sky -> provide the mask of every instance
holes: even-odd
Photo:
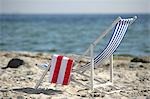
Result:
[[[150,13],[150,0],[0,0],[0,14],[6,13],[15,14],[53,14],[60,14],[65,13],[69,14],[76,13],[82,14],[95,13],[116,13]]]

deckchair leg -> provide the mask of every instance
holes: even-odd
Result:
[[[93,51],[93,47],[95,47],[91,44],[90,52],[91,56],[91,91],[95,90],[94,89],[94,62]]]
[[[110,58],[110,82],[113,83],[113,53]]]
[[[44,72],[41,77],[36,84],[35,89],[37,89],[40,85],[40,84],[44,78],[50,68],[50,63],[47,68]]]

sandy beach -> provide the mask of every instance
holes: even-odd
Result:
[[[68,86],[59,86],[55,87],[55,85],[48,82],[48,79],[49,75],[47,74],[44,79],[42,84],[40,85],[38,89],[35,89],[34,87],[42,74],[45,71],[36,66],[36,64],[49,63],[51,59],[51,54],[46,53],[34,52],[13,52],[1,51],[0,54],[0,68],[5,67],[6,67],[9,61],[13,58],[18,58],[24,61],[24,64],[17,68],[14,68],[0,69],[0,99],[87,99],[92,98],[89,89],[80,85],[80,83],[82,84],[84,85],[90,81],[86,78],[81,75],[76,73],[72,73],[72,78],[74,78],[74,82],[72,79]],[[109,86],[103,86],[99,88],[97,88],[101,91],[96,91],[92,94],[94,99],[102,99],[100,98],[109,99],[150,99],[150,56],[144,57],[137,57],[140,58],[136,60],[135,57],[131,56],[114,56],[114,84]],[[108,60],[99,68],[95,68],[95,76],[102,79],[107,81],[109,78],[109,62]],[[77,55],[76,55],[69,54],[65,56],[71,57],[75,59],[77,58]],[[84,62],[88,61],[87,59],[83,59]],[[89,74],[89,70],[85,73]],[[79,83],[76,82],[75,81],[78,81]],[[130,61],[132,60],[133,62]]]

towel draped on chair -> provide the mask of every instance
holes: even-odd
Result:
[[[65,85],[68,85],[70,81],[70,75],[72,70],[73,60],[67,57],[58,55],[53,55],[52,58],[50,70],[50,81],[49,79],[50,83],[53,83]]]

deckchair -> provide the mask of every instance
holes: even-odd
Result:
[[[120,17],[117,18],[107,30],[102,33],[102,35],[101,35],[92,43],[91,44],[87,50],[86,50],[84,54],[80,56],[77,60],[79,62],[83,56],[88,55],[86,54],[90,54],[91,61],[85,65],[81,67],[78,67],[80,68],[73,71],[76,72],[84,76],[89,77],[90,77],[91,81],[91,85],[85,85],[91,88],[91,90],[95,90],[93,89],[96,88],[100,86],[113,84],[113,54],[119,46],[125,35],[128,29],[129,25],[131,25],[137,18],[137,16],[132,17],[134,18],[123,19]],[[94,80],[98,81],[99,83],[100,81],[94,77],[94,68],[95,66],[99,66],[104,60],[105,59],[107,59],[110,58],[110,80],[108,81],[111,81],[104,84],[96,84],[96,86],[94,86]],[[107,45],[98,55],[94,57],[94,48],[106,34],[110,32],[114,27],[114,30],[108,44]],[[91,74],[92,75],[88,76],[85,74],[83,73],[88,70],[90,69],[91,73]]]
[[[91,44],[87,50],[75,61],[77,62],[81,62],[79,61],[83,58],[82,57],[88,54],[90,54],[91,61],[85,65],[81,67],[82,66],[78,66],[78,64],[75,66],[73,67],[79,67],[72,71],[75,72],[87,77],[90,77],[91,85],[87,85],[87,87],[90,87],[92,91],[96,88],[100,86],[94,86],[94,80],[98,81],[99,83],[100,81],[94,77],[94,67],[100,65],[104,59],[106,59],[110,57],[110,80],[112,84],[113,82],[113,54],[119,46],[129,26],[130,25],[137,19],[136,15],[135,17],[126,19],[121,19],[123,18],[119,17],[108,27],[108,29],[103,32],[102,35],[101,35],[92,43]],[[114,30],[112,34],[111,38],[109,42],[102,52],[100,52],[95,58],[94,55],[94,49],[96,46],[104,36],[110,32],[114,27]],[[43,79],[50,68],[50,63],[40,79],[37,83],[35,87],[35,88],[39,88],[38,87]],[[89,76],[83,73],[88,70],[90,69],[91,73],[91,75]],[[109,81],[108,84],[110,83]]]

